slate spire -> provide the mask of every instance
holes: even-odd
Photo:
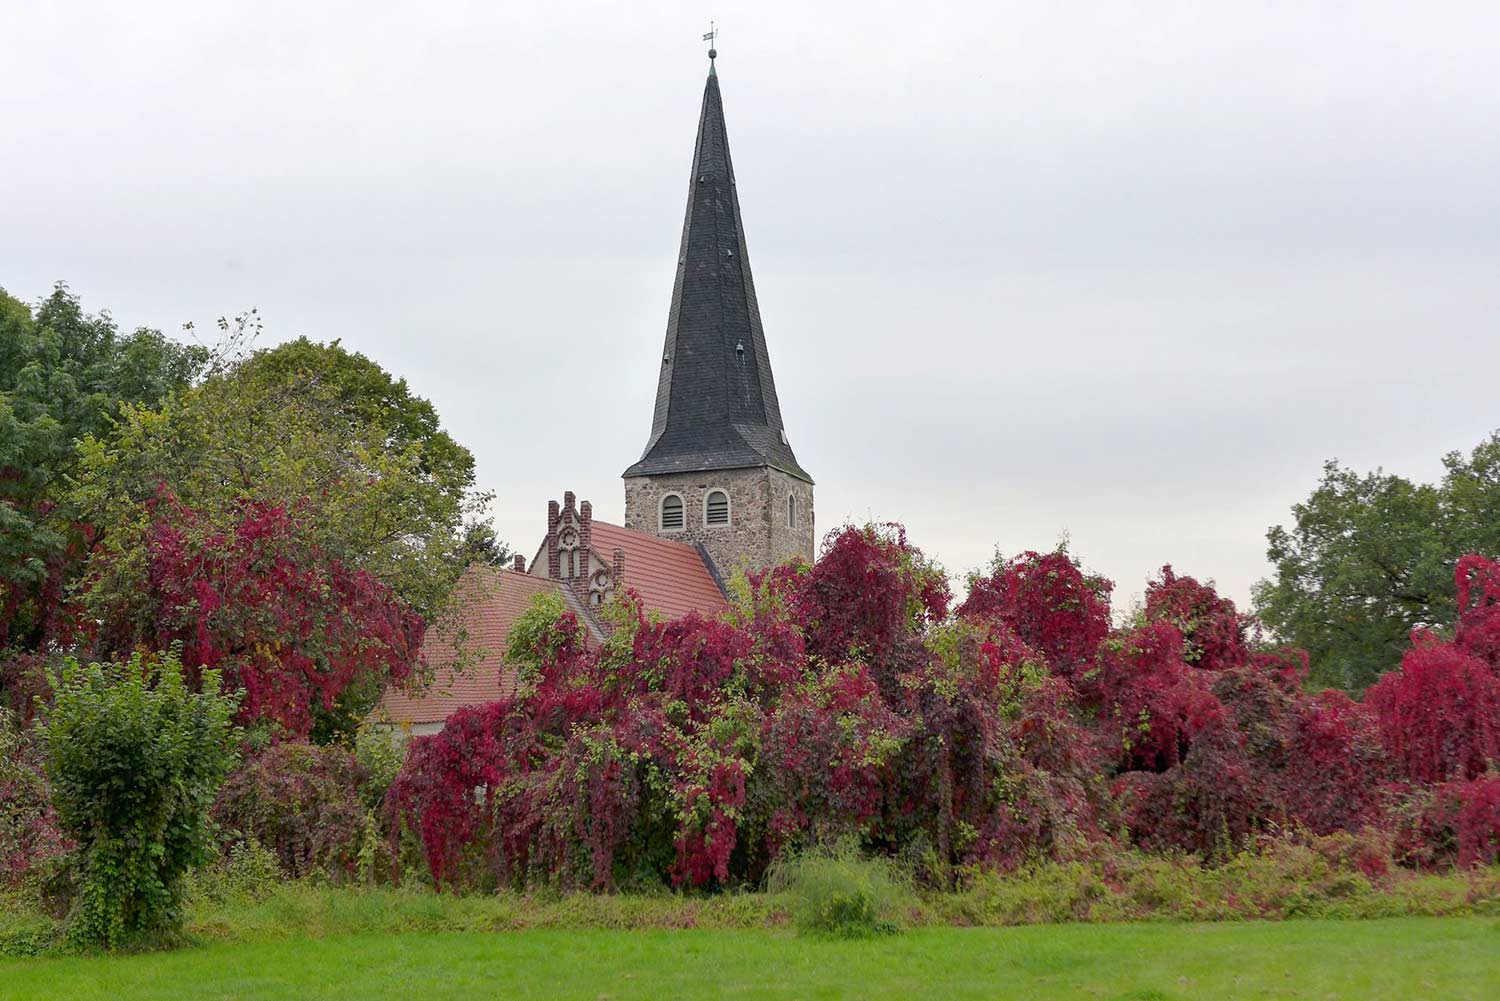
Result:
[[[750,268],[728,143],[718,77],[711,63],[703,97],[686,210],[650,437],[640,460],[624,472],[625,477],[771,466],[810,484],[811,478],[797,462],[784,431]]]

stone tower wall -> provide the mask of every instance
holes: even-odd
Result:
[[[816,558],[816,540],[814,518],[814,490],[812,484],[774,469],[769,469],[769,488],[772,498],[770,512],[772,565],[778,564],[794,557],[801,557],[810,563]],[[789,525],[787,518],[787,497],[789,493],[796,500],[795,525]]]
[[[813,485],[772,468],[755,468],[631,477],[625,479],[626,502],[625,527],[642,532],[704,545],[725,580],[738,569],[761,570],[799,555],[810,562],[814,557]],[[723,489],[730,497],[730,523],[724,527],[706,525],[706,497],[714,489]],[[662,530],[659,518],[661,499],[670,492],[681,496],[684,503],[684,527],[679,530]],[[796,526],[787,525],[787,498],[790,493],[796,500]]]

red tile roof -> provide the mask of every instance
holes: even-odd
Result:
[[[569,591],[558,581],[476,564],[459,581],[460,622],[451,628],[431,630],[423,642],[423,653],[435,671],[432,684],[424,695],[417,697],[392,689],[385,692],[379,709],[396,724],[440,723],[460,707],[493,701],[512,690],[514,674],[503,662],[508,634],[516,618],[527,609],[536,594],[559,593],[577,613],[582,611]],[[462,650],[474,658],[469,669],[456,675],[452,665],[455,658],[454,640],[460,627],[467,630]]]
[[[589,627],[593,639],[601,636],[569,588],[544,576],[475,565],[459,580],[460,622],[448,629],[433,629],[424,640],[423,653],[435,671],[431,687],[419,697],[392,689],[386,692],[378,710],[396,724],[440,723],[460,707],[492,701],[511,691],[514,682],[513,672],[503,662],[507,638],[515,620],[539,593],[558,593]],[[624,550],[624,586],[638,592],[647,610],[672,620],[693,611],[710,618],[726,610],[729,605],[696,546],[593,520],[591,545],[602,561],[612,563],[614,549]],[[466,629],[463,651],[475,659],[468,670],[457,674],[451,666],[455,658],[454,639],[460,628]]]
[[[614,549],[624,551],[624,586],[636,589],[648,611],[655,611],[669,619],[678,618],[694,610],[707,617],[714,617],[728,608],[728,603],[695,545],[592,520],[590,544],[607,566],[612,562]]]

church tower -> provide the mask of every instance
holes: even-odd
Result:
[[[759,570],[795,557],[813,559],[813,480],[795,458],[781,416],[748,258],[712,49],[704,94],[650,436],[640,460],[624,471],[627,528],[703,545],[725,578],[738,569]]]

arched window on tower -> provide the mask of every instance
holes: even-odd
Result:
[[[705,524],[709,526],[723,526],[730,524],[730,502],[726,491],[715,489],[708,494],[705,503]]]
[[[788,494],[787,501],[787,528],[796,528],[797,523],[796,518],[797,513],[796,508],[796,499],[794,494]]]
[[[668,494],[663,497],[661,502],[659,523],[662,530],[681,530],[684,526],[684,506],[682,497],[677,494]]]

